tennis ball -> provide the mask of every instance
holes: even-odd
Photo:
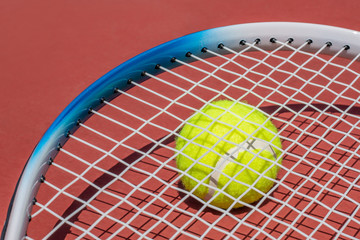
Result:
[[[228,100],[219,100],[204,106],[201,111],[196,112],[185,124],[176,140],[176,148],[179,153],[176,157],[176,165],[182,175],[181,180],[185,189],[192,192],[196,196],[215,206],[226,209],[236,202],[232,207],[237,208],[244,206],[241,202],[252,203],[258,200],[272,188],[281,163],[281,141],[277,133],[277,129],[270,120],[259,110],[243,102],[235,102]]]

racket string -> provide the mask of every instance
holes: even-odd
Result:
[[[92,184],[88,183],[92,181],[86,180],[87,183],[93,187],[98,189],[98,193],[98,194],[103,193],[105,193],[114,197],[118,199],[119,201],[118,205],[114,205],[109,211],[109,212],[103,213],[99,212],[99,217],[97,221],[91,226],[88,228],[90,229],[96,226],[96,225],[102,218],[107,217],[108,217],[110,211],[111,210],[117,207],[124,202],[125,202],[133,207],[133,208],[138,210],[137,212],[142,214],[146,214],[153,218],[160,220],[156,215],[151,214],[146,211],[146,207],[142,208],[140,208],[135,205],[130,201],[127,200],[127,198],[131,197],[133,192],[137,190],[141,190],[147,195],[151,195],[155,198],[157,196],[152,193],[147,191],[140,188],[141,184],[136,186],[130,182],[129,182],[125,179],[119,176],[98,167],[94,166],[92,167],[103,172],[109,175],[115,179],[128,184],[132,187],[133,191],[128,193],[130,194],[123,198],[110,192],[105,190],[109,187],[107,186],[103,187],[103,189],[99,189],[101,187],[97,187],[99,186]],[[95,193],[92,199],[87,202],[85,202],[81,201],[83,204],[83,206],[78,208],[79,209],[86,207],[90,207],[92,206],[88,203],[90,202],[97,197],[97,193],[96,195]],[[131,220],[129,220],[126,224],[122,223],[121,225],[126,226],[126,227],[130,226]],[[80,200],[73,196],[72,197],[75,201],[80,201]],[[72,174],[78,177],[79,177],[77,174],[72,172]],[[109,186],[114,182],[109,182]],[[80,238],[84,235],[80,235],[80,237],[78,238]],[[64,170],[67,168],[61,168]],[[167,182],[163,182],[164,185]],[[74,216],[72,215],[67,218]],[[110,219],[114,220],[114,218]],[[83,177],[82,180],[84,180]],[[147,173],[150,174],[152,173]],[[166,203],[169,204],[171,203]]]
[[[322,122],[317,119],[312,119],[312,121],[316,121],[319,124],[324,126],[325,127],[327,126],[322,123]],[[308,104],[304,106],[304,109],[310,106],[310,103],[307,103],[303,102],[301,103]],[[304,134],[308,132],[306,131],[308,130],[304,129],[303,128]],[[297,113],[295,113],[300,115],[302,111],[300,111]],[[325,114],[326,112],[327,111],[322,111],[322,114]],[[297,91],[300,92],[301,92],[302,88],[301,88]],[[289,99],[294,99],[292,95]],[[286,102],[283,104],[285,105],[288,103]],[[296,115],[294,115],[294,117],[299,117]],[[326,44],[323,48],[327,47]],[[312,136],[316,137],[318,136],[314,135]],[[274,93],[276,90],[277,89],[274,89]],[[294,145],[296,142],[297,141],[294,141]],[[158,80],[159,80],[159,78],[155,78]],[[160,80],[163,82],[164,82],[164,80]],[[320,116],[319,114],[319,116],[318,119]],[[295,127],[297,126],[292,126]],[[300,135],[299,138],[301,137]],[[321,52],[320,50],[319,52]],[[151,77],[153,77],[152,75]],[[338,119],[340,119],[339,117]],[[239,130],[238,128],[237,130]],[[336,129],[335,131],[337,131]]]
[[[204,74],[198,82],[165,67],[159,66],[164,72],[191,84],[190,89],[149,73],[145,73],[151,80],[179,91],[179,95],[173,98],[142,84],[131,82],[134,86],[166,101],[166,107],[160,107],[136,95],[118,90],[121,95],[127,96],[157,111],[152,117],[147,118],[104,100],[107,107],[139,121],[140,125],[136,127],[131,127],[124,123],[93,109],[94,117],[110,122],[128,130],[130,134],[119,141],[107,134],[81,123],[80,127],[111,142],[112,146],[107,150],[93,144],[75,135],[70,135],[71,141],[76,141],[92,149],[100,152],[102,156],[92,163],[88,162],[69,150],[61,149],[61,153],[79,161],[88,167],[81,173],[77,173],[56,162],[53,166],[74,176],[77,181],[82,181],[98,191],[85,201],[66,191],[75,181],[61,188],[46,181],[49,187],[56,190],[57,194],[45,204],[37,203],[40,208],[33,216],[37,217],[44,209],[54,215],[61,222],[47,237],[54,233],[65,224],[78,229],[81,233],[78,238],[87,236],[98,238],[93,232],[106,217],[120,226],[112,228],[109,239],[116,237],[126,229],[130,229],[141,238],[151,239],[152,232],[164,224],[174,230],[172,240],[183,234],[193,238],[205,238],[215,231],[222,233],[226,239],[233,237],[239,239],[236,232],[243,226],[259,231],[253,237],[265,236],[276,240],[268,230],[274,223],[284,226],[284,230],[279,236],[284,237],[295,232],[304,237],[312,237],[324,226],[341,236],[352,237],[343,231],[351,224],[360,224],[359,220],[355,217],[359,210],[358,202],[348,193],[359,187],[359,176],[351,181],[340,173],[344,170],[360,173],[359,169],[350,165],[353,156],[359,158],[359,145],[353,151],[341,146],[344,140],[359,141],[352,133],[359,130],[360,115],[350,113],[359,103],[359,97],[353,98],[344,95],[350,90],[360,93],[355,85],[360,75],[350,68],[355,62],[359,55],[344,66],[332,62],[346,49],[342,49],[328,60],[319,56],[329,46],[325,45],[313,55],[301,50],[309,44],[305,43],[293,50],[290,41],[282,43],[274,40],[274,44],[280,45],[276,50],[269,53],[258,47],[256,43],[251,44],[245,43],[247,48],[237,53],[223,44],[222,49],[234,53],[232,57],[223,56],[209,50],[205,51],[224,60],[218,65],[193,54],[188,55],[213,69],[208,70],[177,60],[178,64]],[[249,210],[240,220],[229,210],[217,209],[220,214],[216,220],[209,221],[201,217],[210,205],[198,199],[203,204],[196,210],[183,208],[187,201],[191,200],[190,196],[178,185],[180,174],[167,181],[162,178],[160,172],[166,168],[176,174],[177,170],[172,163],[177,154],[182,153],[165,143],[173,137],[182,137],[177,133],[181,126],[174,127],[156,122],[156,119],[164,115],[173,120],[181,122],[189,118],[175,114],[171,109],[177,106],[189,111],[195,111],[197,107],[180,101],[190,96],[203,104],[222,97],[236,101],[240,100],[227,91],[234,89],[243,91],[245,97],[253,95],[259,98],[257,105],[275,104],[276,108],[270,114],[271,118],[284,125],[278,134],[289,144],[285,148],[286,156],[299,160],[290,166],[282,166],[284,174],[282,179],[274,181],[276,186],[255,205],[247,205]],[[53,211],[49,207],[61,193],[82,205],[66,218]],[[97,213],[100,217],[85,228],[77,226],[70,218],[88,208]],[[345,201],[357,206],[353,212],[340,229],[330,223],[332,213],[346,218],[348,214],[336,209]],[[113,178],[103,186],[98,186],[84,176],[91,170],[96,170]],[[106,211],[102,211],[92,204],[101,194],[105,194],[119,201]],[[125,223],[112,215],[123,203],[131,206],[135,212]],[[118,174],[98,166],[103,162],[109,157],[126,167]],[[107,189],[118,181],[133,188],[126,196],[120,196]],[[115,155],[120,147],[137,153],[141,156],[130,163]],[[126,142],[139,137],[153,145],[144,152]],[[143,215],[157,221],[146,229],[140,231],[135,222]],[[311,233],[306,233],[298,228],[304,218],[310,219],[318,224]],[[129,170],[140,172],[146,176],[141,182],[134,184],[125,176]],[[151,198],[142,207],[131,200],[138,191]],[[159,201],[165,205],[164,213],[161,217],[150,211],[150,207]],[[176,153],[164,161],[153,154],[159,148]],[[152,173],[137,165],[147,159],[157,165],[157,169]],[[328,193],[339,196],[338,200],[330,206],[319,199]],[[348,85],[336,80],[346,71],[356,76]],[[154,193],[146,188],[146,184],[154,179],[162,185],[162,189]],[[146,133],[149,126],[167,134],[159,140]],[[332,155],[338,150],[351,152],[346,161],[340,162]],[[315,204],[327,210],[323,219],[310,213]],[[166,193],[170,190],[184,195],[174,203],[166,199]],[[348,185],[346,192],[339,191],[331,186],[336,179]],[[272,211],[263,211],[260,206],[269,200],[279,205]],[[188,217],[186,221],[179,224],[170,217],[175,211]],[[206,230],[198,235],[189,231],[196,222],[202,224]],[[279,199],[271,195],[279,188],[290,193],[287,198]],[[205,84],[212,78],[226,85],[222,90]],[[308,196],[304,191],[309,184],[320,189],[315,196]],[[200,88],[215,93],[209,98],[200,97],[195,92]],[[261,60],[247,54],[252,48],[266,54]],[[228,229],[220,224],[224,218],[231,218],[235,223],[233,228]],[[340,69],[334,77],[327,76],[325,70],[329,65]],[[325,63],[317,70],[304,67],[315,60]],[[336,96],[330,103],[322,100],[320,96],[326,92],[330,92]],[[318,182],[315,177],[320,171],[329,176],[325,184]],[[307,200],[306,205],[299,208],[291,202],[298,197]],[[293,176],[302,181],[293,189],[286,181]],[[328,86],[311,95],[305,92],[308,86],[313,87]],[[261,225],[251,223],[252,216],[258,214],[264,217]],[[340,122],[350,125],[349,134],[335,127]],[[298,54],[307,55],[307,59],[300,64],[291,59]],[[337,104],[342,98],[353,102],[344,109],[340,108]],[[293,52],[285,57],[276,54],[282,48],[290,48]],[[284,222],[280,215],[286,211],[297,216]],[[340,93],[328,87],[336,82],[345,87]],[[242,58],[257,62],[250,68],[240,64]],[[332,147],[328,153],[323,153],[318,147],[323,142]],[[342,135],[337,142],[327,140],[327,136],[333,133]],[[289,98],[281,102],[277,102],[271,98],[273,93]],[[316,139],[311,147],[302,143],[302,139],[311,137]],[[330,160],[337,168],[336,172],[329,171],[324,165]],[[220,72],[231,74],[236,78],[230,82],[221,76]],[[310,122],[304,127],[297,125],[295,119],[305,119]],[[298,171],[304,164],[312,169],[307,175]],[[290,85],[294,78],[303,82],[302,86],[297,88]],[[286,75],[284,80],[278,81],[272,75],[279,72]],[[272,93],[264,98],[257,90],[262,88],[268,90]],[[313,153],[321,159],[316,164],[307,159]],[[296,69],[290,72],[280,68],[288,63]],[[285,110],[292,114],[290,122],[281,116]],[[246,73],[235,72],[231,67],[225,68],[232,63]],[[301,110],[295,110],[288,106],[294,103],[302,104]],[[296,138],[286,133],[287,129],[300,132]],[[302,70],[314,74],[307,78],[298,75]],[[264,72],[254,70],[260,66],[270,67],[270,71]],[[278,64],[272,65],[268,63],[272,57],[282,61]],[[328,81],[322,86],[314,80],[319,77]],[[296,151],[292,152],[293,147],[306,150],[301,156]],[[250,88],[242,87],[240,80],[252,84]],[[259,75],[259,81],[252,80],[250,74]],[[322,132],[314,132],[314,128],[325,128]],[[299,95],[305,95],[310,101],[298,98]],[[307,114],[309,110],[315,111],[314,116]],[[327,118],[333,119],[331,123],[322,121]],[[329,105],[319,108],[318,103]],[[340,114],[334,116],[332,110]],[[206,128],[201,131],[211,133]],[[187,171],[181,174],[190,176]],[[291,90],[290,95],[284,90]],[[209,147],[208,152],[215,151]]]
[[[341,50],[340,52],[337,54],[340,54]],[[342,73],[337,74],[340,75]],[[344,71],[344,70],[343,69],[343,71]],[[264,224],[264,226],[265,226],[265,225]]]
[[[145,214],[147,213],[146,209],[146,205],[144,208],[138,210],[138,213]],[[143,190],[140,188],[142,184],[140,184],[136,186],[134,185],[131,187],[135,190]],[[152,175],[157,173],[146,173],[149,174],[152,178],[156,178],[156,177]],[[151,195],[152,195],[151,192],[146,192],[145,190],[144,194]],[[131,191],[128,195],[129,197],[133,195],[132,194]],[[140,170],[133,166],[132,168],[136,170]],[[148,181],[148,180],[144,180],[143,183],[149,182]],[[155,195],[153,195],[153,196],[155,200],[157,199]],[[162,182],[164,186],[165,184],[166,186],[166,182]],[[150,205],[152,203],[151,201],[147,204]],[[176,209],[176,205],[172,207],[175,209]],[[121,179],[122,181],[126,181],[125,179]],[[170,206],[172,204],[168,203],[166,203]],[[131,223],[131,220],[129,220],[128,223]],[[171,183],[169,186],[173,186]],[[119,229],[120,232],[123,229]],[[163,179],[159,179],[157,180],[161,180]],[[177,181],[179,180],[175,180],[175,182]],[[158,219],[159,221],[162,219]],[[152,217],[154,216],[149,215]],[[114,176],[112,177],[117,177],[115,176]],[[137,215],[133,216],[136,217],[136,216]],[[164,190],[166,190],[165,188]],[[161,198],[160,200],[162,200]],[[160,194],[161,196],[161,193]]]
[[[144,211],[138,211],[141,212],[147,212],[143,210]],[[133,186],[134,188],[136,187],[134,186]],[[132,195],[130,194],[129,194],[130,196]],[[175,205],[174,207],[176,207]],[[184,226],[186,226],[185,224]],[[77,138],[76,137],[76,139],[77,139]],[[78,140],[79,140],[79,139],[78,138]],[[64,149],[64,151],[65,151],[65,150]],[[115,176],[114,175],[114,177],[115,177]],[[148,194],[148,193],[147,192],[147,194]],[[190,220],[190,222],[191,222],[191,221]]]
[[[149,229],[149,231],[154,228],[155,228],[157,224],[153,225],[153,227]],[[171,208],[173,208],[173,210],[175,210],[177,206],[175,205]],[[142,213],[146,212],[146,210],[145,212],[143,208],[141,212],[140,210],[139,213],[142,212]],[[170,213],[173,211],[171,210],[169,211],[167,212]],[[134,190],[136,187],[137,186],[133,186]],[[179,229],[178,232],[182,230],[180,229]],[[131,193],[128,195],[131,196]],[[186,225],[185,223],[184,228]],[[188,222],[191,223],[191,221]],[[146,234],[146,233],[147,232],[143,233]],[[171,183],[170,186],[172,185]],[[198,215],[193,215],[196,216]],[[178,181],[177,179],[176,181]],[[146,180],[145,182],[147,182]],[[147,192],[146,194],[148,194]],[[192,218],[191,220],[193,220]],[[161,222],[160,220],[159,222]],[[216,229],[215,227],[214,229]]]

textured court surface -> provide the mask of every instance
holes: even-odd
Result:
[[[29,155],[41,136],[55,118],[71,100],[91,83],[115,66],[145,50],[169,40],[192,32],[215,27],[241,23],[268,21],[290,21],[319,23],[349,28],[360,31],[360,22],[356,13],[360,6],[360,2],[349,0],[338,1],[332,0],[323,0],[312,3],[281,1],[269,1],[261,0],[252,2],[235,0],[213,1],[165,1],[148,1],[144,0],[128,1],[114,1],[110,0],[100,1],[27,1],[14,0],[0,2],[0,67],[1,95],[0,133],[1,137],[0,142],[1,165],[0,172],[0,226],[1,230],[5,220],[7,209],[18,178]]]

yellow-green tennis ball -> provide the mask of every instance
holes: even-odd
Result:
[[[236,202],[232,207],[236,208],[244,206],[241,202],[252,203],[264,196],[273,186],[281,163],[281,143],[277,129],[266,115],[257,109],[245,103],[226,100],[219,100],[206,105],[201,111],[194,114],[185,124],[176,140],[176,148],[179,153],[176,158],[177,167],[182,175],[181,180],[186,190],[194,192],[193,194],[215,206],[226,209]]]

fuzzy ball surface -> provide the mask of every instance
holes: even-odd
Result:
[[[176,158],[176,165],[182,175],[181,180],[186,190],[215,206],[225,209],[242,207],[246,203],[252,203],[259,200],[272,188],[281,164],[281,141],[278,135],[278,130],[266,115],[254,107],[242,102],[236,102],[228,100],[219,100],[206,105],[186,122],[176,140],[176,148],[179,153]]]

